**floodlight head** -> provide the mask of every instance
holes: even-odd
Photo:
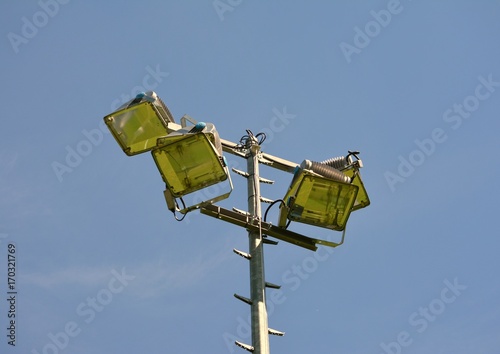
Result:
[[[300,169],[297,173],[284,199],[286,206],[281,207],[280,214],[279,226],[283,227],[287,224],[287,220],[304,223],[339,231],[343,230],[345,227],[357,195],[358,191],[358,187],[349,183],[342,182],[321,176],[309,170]]]
[[[351,212],[369,205],[369,201],[358,171],[361,164],[360,160],[353,161],[349,159],[342,160],[338,158],[328,160],[322,163],[306,160],[296,168],[292,181],[284,199],[285,204],[280,207],[278,226],[286,228],[290,221],[299,222],[334,230],[340,231],[344,230]],[[338,170],[334,165],[343,169],[342,171]]]
[[[153,90],[144,93],[140,93],[133,99],[120,106],[116,111],[104,117],[104,120],[112,134],[125,153],[130,156],[142,153],[153,149],[156,145],[157,139],[168,134],[167,125],[174,122],[173,117],[166,106]]]
[[[199,123],[195,126],[183,128],[159,139],[156,148],[152,150],[152,155],[169,192],[175,199],[224,181],[229,180],[230,191],[180,210],[182,214],[205,203],[211,203],[228,197],[232,190],[232,184],[226,162],[222,154],[222,146],[217,132],[211,123]]]

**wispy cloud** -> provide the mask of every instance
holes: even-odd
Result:
[[[13,170],[15,166],[18,159],[18,154],[14,153],[15,154],[9,154],[5,152],[1,152],[0,155],[0,164],[2,167],[0,171],[0,179],[2,179],[9,173]]]
[[[9,181],[9,177],[13,170],[15,170],[19,156],[15,153],[11,154],[5,152],[1,152],[0,155],[0,208],[10,204],[10,201],[15,200],[21,198],[26,195],[26,190],[21,190],[10,185]]]
[[[78,286],[89,288],[103,286],[110,280],[110,270],[118,270],[125,269],[127,274],[135,277],[128,290],[135,296],[141,298],[152,298],[160,296],[172,291],[177,291],[198,286],[198,282],[207,276],[232,256],[227,247],[217,252],[198,255],[195,259],[190,259],[184,263],[173,263],[160,259],[139,264],[131,265],[126,264],[120,265],[110,265],[95,267],[75,266],[57,270],[47,273],[40,272],[24,273],[20,276],[20,281],[27,285],[32,285],[46,289],[55,289],[59,287]]]
[[[87,287],[99,286],[106,282],[110,276],[110,271],[114,267],[73,267],[58,270],[48,273],[37,272],[20,274],[20,281],[29,285],[33,285],[47,289],[51,289],[60,286],[77,285]]]
[[[169,292],[198,286],[199,281],[206,277],[217,268],[227,261],[232,255],[226,247],[218,252],[214,252],[197,256],[194,260],[192,259],[185,263],[171,264],[162,260],[152,263],[144,264],[134,270],[137,276],[137,280],[134,285],[140,290],[140,297],[145,298],[149,298],[156,297]]]
[[[11,227],[13,221],[23,219],[28,216],[39,215],[49,215],[51,211],[46,202],[39,197],[35,189],[40,186],[32,186],[23,179],[23,174],[18,172],[20,158],[20,154],[16,152],[4,151],[0,153],[0,213],[3,222],[9,221]]]

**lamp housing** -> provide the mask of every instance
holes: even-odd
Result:
[[[205,188],[228,180],[229,186],[229,191],[213,196],[187,207],[183,207],[179,212],[184,213],[205,204],[210,203],[227,198],[232,190],[232,184],[226,161],[222,154],[222,145],[218,134],[213,124],[200,122],[193,127],[182,128],[158,139],[156,147],[152,151],[152,156],[165,183],[169,194],[175,198],[180,198]]]
[[[115,139],[126,154],[130,156],[149,151],[156,147],[157,139],[168,134],[168,123],[174,123],[174,118],[167,107],[154,91],[149,91],[144,93],[140,93],[133,99],[120,106],[116,111],[104,117],[104,120]]]
[[[284,198],[284,203],[280,208],[278,227],[286,228],[291,221],[303,223],[338,231],[344,231],[351,212],[368,206],[370,202],[359,173],[359,169],[362,165],[361,160],[345,159],[345,164],[337,164],[338,169],[324,163],[313,162],[306,160],[296,169],[291,183]]]
[[[284,199],[285,205],[280,208],[280,213],[278,226],[282,227],[286,227],[288,220],[312,225],[339,231],[344,229],[355,201],[358,191],[358,186],[324,177],[312,171],[300,169],[296,174]]]

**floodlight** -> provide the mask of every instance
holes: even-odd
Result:
[[[152,150],[153,158],[167,187],[166,196],[169,205],[168,193],[174,198],[179,198],[218,183],[223,182],[229,179],[230,191],[208,199],[179,211],[184,213],[205,203],[212,202],[227,198],[232,190],[232,184],[226,162],[222,155],[222,149],[219,136],[213,124],[200,122],[193,127],[177,130],[158,140],[156,148]]]
[[[139,94],[133,99],[121,106],[114,112],[104,117],[104,120],[111,132],[125,153],[129,156],[142,153],[150,150],[156,146],[157,139],[168,134],[167,127],[170,122],[174,122],[173,117],[164,103],[152,90],[147,92]]]
[[[307,167],[316,169],[320,166],[327,165],[336,169],[349,178],[349,182],[354,185],[358,186],[359,190],[353,207],[353,211],[366,207],[370,204],[370,201],[359,172],[359,169],[363,167],[363,163],[358,157],[359,151],[348,151],[348,155],[333,158],[325,160],[319,163],[309,162]],[[318,172],[321,174],[321,170],[314,170]]]
[[[351,179],[351,184],[359,187],[358,192],[353,206],[352,211],[358,210],[366,207],[370,204],[370,200],[361,177],[359,170],[362,166],[361,160],[357,160],[356,162],[348,167],[344,170],[341,171]]]
[[[351,212],[369,205],[369,200],[358,170],[361,165],[360,159],[354,162],[349,157],[344,160],[337,158],[318,163],[305,160],[296,170],[289,188],[284,199],[284,204],[280,208],[278,226],[286,228],[290,220],[339,231],[344,230]],[[341,171],[334,167],[343,168]]]

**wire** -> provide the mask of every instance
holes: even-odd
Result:
[[[248,129],[246,130],[247,134],[241,137],[238,144],[237,145],[233,147],[233,149],[238,150],[245,150],[247,147],[248,141],[256,139],[257,140],[257,144],[260,145],[265,141],[267,137],[265,133],[261,132],[255,135],[253,133],[251,130]]]
[[[255,138],[258,138],[258,144],[260,145],[265,141],[267,137],[265,133],[261,132],[256,135],[255,134]]]
[[[358,151],[352,151],[348,150],[348,155],[346,157],[347,162],[350,156],[353,156],[357,159],[355,160],[359,160],[358,154],[359,156],[360,152]]]
[[[234,150],[241,151],[246,149],[246,142],[248,138],[248,136],[246,135],[241,138],[240,137],[239,143],[235,146],[233,148]]]
[[[275,205],[276,203],[281,202],[285,207],[286,205],[285,201],[281,199],[278,199],[274,201],[266,208],[266,210],[264,214],[264,219],[263,219],[266,223],[267,219],[267,215],[271,207]]]
[[[174,217],[178,222],[183,221],[187,213],[183,214],[184,215],[180,218],[177,217],[176,211],[179,210],[179,206],[177,202],[177,200],[175,200],[176,208],[173,213],[174,213]],[[182,204],[183,209],[185,209],[186,206],[184,201],[181,196],[179,198]]]

